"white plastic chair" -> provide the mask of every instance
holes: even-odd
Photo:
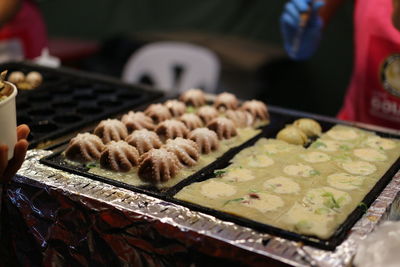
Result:
[[[213,52],[206,48],[196,45],[178,42],[156,42],[147,45],[141,48],[131,55],[123,69],[122,76],[122,80],[129,83],[138,83],[144,75],[148,76],[152,81],[154,86],[166,92],[182,92],[191,88],[201,88],[207,92],[212,93],[216,91],[218,84],[220,69],[220,63],[218,58]],[[179,81],[175,81],[175,71],[176,67],[181,67],[182,71]]]

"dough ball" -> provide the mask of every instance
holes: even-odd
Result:
[[[306,134],[301,130],[297,127],[292,125],[290,125],[285,127],[285,128],[278,132],[277,137],[278,140],[281,140],[286,142],[290,144],[299,145],[304,145],[308,140]]]
[[[297,120],[292,124],[294,125],[303,131],[308,137],[319,136],[321,135],[322,130],[320,124],[316,121],[312,119],[306,118],[302,118]]]
[[[26,77],[26,82],[30,84],[34,87],[37,87],[42,83],[43,79],[42,75],[38,72],[34,71],[30,72],[29,72]]]
[[[20,83],[25,81],[25,76],[23,72],[19,71],[13,71],[15,72],[11,72],[8,78],[8,81],[14,84]]]

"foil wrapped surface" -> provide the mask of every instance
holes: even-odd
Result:
[[[278,265],[287,264],[295,266],[349,266],[357,248],[357,243],[369,233],[381,221],[398,215],[399,206],[400,172],[398,172],[360,220],[354,225],[345,241],[333,251],[326,251],[250,229],[146,195],[137,193],[46,166],[39,163],[39,159],[50,154],[52,151],[38,150],[30,150],[23,166],[12,183],[7,189],[6,207],[8,212],[7,231],[19,262],[28,263],[32,265],[47,265],[70,264],[87,266],[92,264],[142,266],[180,266],[199,265],[211,263],[233,263],[237,265],[252,266]]]

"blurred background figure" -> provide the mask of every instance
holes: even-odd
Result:
[[[367,0],[359,0],[355,2],[354,25],[354,48],[355,54],[353,72],[351,82],[345,97],[344,103],[337,117],[347,120],[357,121],[399,129],[400,125],[400,32],[394,27],[399,25],[399,0],[385,0],[381,1]],[[281,28],[286,51],[294,60],[307,60],[317,51],[324,27],[330,20],[344,0],[327,0],[323,1],[301,0],[291,0],[286,4],[281,19]],[[341,56],[332,51],[332,57]]]
[[[352,67],[352,43],[348,41],[352,35],[351,19],[353,6],[351,1],[347,2],[338,12],[326,32],[317,54],[310,60],[302,62],[295,62],[289,59],[283,48],[279,27],[279,18],[286,0],[276,1],[252,0],[193,1],[175,0],[166,1],[92,0],[80,1],[42,0],[37,2],[44,17],[48,31],[50,54],[60,58],[65,66],[121,78],[123,68],[132,54],[147,44],[163,41],[182,42],[198,45],[207,48],[216,54],[221,63],[219,87],[216,92],[229,91],[244,99],[258,98],[271,105],[275,105],[327,115],[335,115],[339,109]],[[332,60],[332,51],[340,55]]]
[[[43,48],[47,47],[47,36],[45,24],[38,8],[33,0],[0,0],[0,62],[3,62],[13,60],[32,59],[39,56]]]

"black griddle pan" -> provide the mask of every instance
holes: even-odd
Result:
[[[134,108],[162,97],[163,93],[146,87],[127,84],[115,79],[108,77],[66,68],[49,68],[26,62],[11,62],[0,65],[0,70],[8,70],[8,75],[14,71],[22,71],[25,75],[31,71],[36,71],[42,74],[43,82],[38,88],[31,90],[19,90],[16,98],[17,124],[27,124],[31,130],[28,140],[31,148],[78,130],[89,124],[105,118],[111,117],[125,110]]]
[[[372,131],[383,137],[400,138],[396,132],[380,131],[376,128],[368,125],[362,125],[355,123],[350,123],[323,116],[270,106],[269,109],[271,121],[269,125],[262,127],[262,132],[241,145],[231,149],[215,161],[172,187],[160,190],[153,186],[134,186],[108,178],[88,173],[88,168],[83,165],[80,166],[67,164],[62,155],[62,151],[57,152],[41,159],[41,163],[45,164],[52,167],[100,181],[137,192],[146,194],[187,207],[193,210],[199,211],[216,217],[220,219],[233,222],[260,231],[292,240],[302,242],[308,245],[327,250],[334,250],[346,237],[349,231],[355,223],[365,213],[365,206],[369,207],[390,181],[400,167],[400,158],[396,161],[382,177],[365,197],[362,202],[365,204],[356,208],[330,238],[325,240],[314,236],[303,235],[277,228],[266,224],[260,223],[234,215],[226,213],[191,203],[175,199],[173,196],[183,188],[195,182],[203,181],[214,177],[214,171],[228,166],[230,161],[239,151],[252,145],[262,137],[270,138],[274,138],[278,132],[287,124],[291,123],[298,118],[312,118],[318,121],[321,125],[324,132],[328,130],[333,126],[337,124],[341,124],[348,125]]]
[[[324,239],[314,236],[300,234],[285,230],[269,225],[261,223],[235,215],[223,212],[181,200],[175,199],[174,195],[178,193],[184,187],[196,182],[200,182],[215,177],[214,171],[228,166],[230,160],[234,157],[236,153],[231,153],[226,155],[215,163],[213,169],[209,169],[201,176],[196,177],[194,176],[187,179],[178,184],[167,192],[167,200],[174,203],[187,207],[192,210],[200,211],[226,221],[230,221],[240,225],[273,235],[304,243],[321,249],[334,251],[336,247],[342,243],[355,223],[359,220],[366,211],[366,208],[370,206],[380,194],[400,168],[400,158],[396,160],[365,197],[360,204],[336,230],[332,236],[328,239]],[[275,117],[277,113],[281,117],[279,125],[292,123],[296,119],[305,117],[317,120],[321,125],[324,133],[336,124],[348,125],[371,131],[382,137],[400,139],[400,135],[394,132],[377,131],[375,127],[346,122],[331,118],[275,107],[270,107],[271,117]],[[277,131],[276,126],[272,122],[270,131],[263,131],[262,135],[241,147],[243,149],[252,145],[260,138],[264,137],[268,138],[275,137]]]

